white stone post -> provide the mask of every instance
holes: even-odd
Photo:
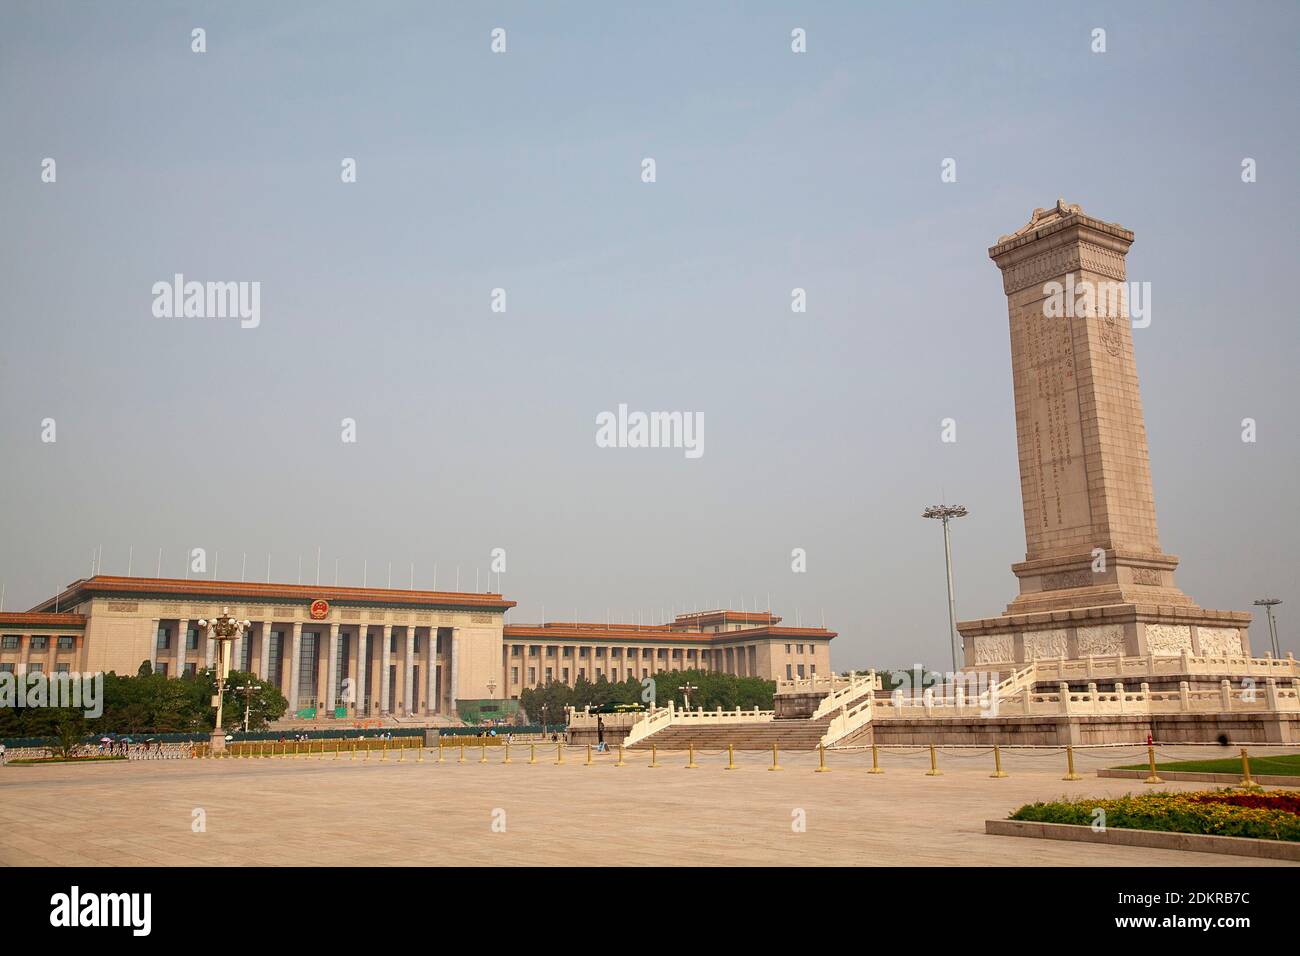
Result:
[[[403,669],[404,673],[403,688],[403,707],[406,714],[410,715],[416,713],[413,704],[414,680],[415,628],[409,625],[406,629],[406,643]]]
[[[1184,680],[1179,682],[1180,710],[1185,712],[1191,710],[1190,691],[1190,686],[1188,681]]]
[[[391,663],[391,647],[392,625],[384,624],[382,631],[382,636],[380,678],[380,714],[388,715],[390,708],[390,684],[389,679]]]
[[[273,623],[267,620],[266,622],[262,622],[260,656],[258,677],[262,680],[269,680],[269,665]]]
[[[429,714],[435,713],[437,708],[436,693],[436,654],[438,629],[436,625],[432,625],[429,629],[425,658],[426,662],[426,700],[425,711]],[[506,670],[503,676],[503,681],[507,680],[509,675],[509,657],[507,656]]]
[[[329,627],[328,637],[329,643],[328,657],[326,698],[326,706],[329,716],[333,716],[337,704],[336,693],[339,670],[339,647],[340,643],[339,628],[338,623],[331,623]]]
[[[1270,677],[1266,679],[1265,688],[1266,707],[1271,712],[1275,712],[1279,710],[1279,701],[1278,697],[1277,684],[1274,678]]]
[[[1232,695],[1231,682],[1227,679],[1223,679],[1220,683],[1221,706],[1223,710],[1228,711],[1232,709]]]
[[[1070,693],[1068,683],[1064,682],[1058,682],[1058,693],[1060,700],[1060,707],[1062,713],[1068,714],[1070,710]]]
[[[301,638],[302,624],[296,621],[292,626],[291,638],[290,673],[290,692],[289,709],[290,715],[296,714],[299,708],[299,689]]]
[[[354,679],[355,713],[359,716],[369,713],[368,672],[368,629],[366,625],[359,625],[357,635],[357,669]]]
[[[177,645],[175,649],[175,677],[180,677],[183,673],[186,659],[188,636],[188,619],[179,619],[177,625]]]

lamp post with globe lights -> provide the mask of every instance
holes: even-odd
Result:
[[[1267,614],[1271,649],[1274,658],[1280,658],[1280,643],[1278,639],[1273,609],[1274,607],[1283,603],[1279,598],[1267,597],[1253,602],[1254,605],[1264,607]]]
[[[225,732],[223,728],[223,710],[225,683],[231,665],[230,648],[234,640],[243,636],[251,625],[248,620],[238,621],[231,616],[228,607],[223,609],[223,613],[213,620],[200,619],[197,623],[199,627],[207,630],[208,639],[217,641],[216,668],[217,692],[212,702],[216,710],[216,724],[210,738],[213,753],[225,752]]]

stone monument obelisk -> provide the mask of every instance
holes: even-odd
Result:
[[[1035,209],[1030,222],[992,247],[988,254],[1001,270],[1009,307],[1012,366],[1026,549],[1025,561],[1012,566],[1021,590],[1001,617],[959,623],[966,667],[1005,670],[1037,658],[1079,658],[1108,655],[1248,655],[1249,613],[1201,609],[1173,581],[1178,559],[1162,551],[1158,540],[1146,436],[1129,319],[1125,257],[1135,234],[1120,226],[1089,217],[1077,206],[1059,200],[1053,209]]]

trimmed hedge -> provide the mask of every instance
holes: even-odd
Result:
[[[1099,808],[1105,811],[1104,824],[1107,828],[1132,829],[1300,842],[1300,815],[1294,811],[1295,801],[1290,795],[1250,794],[1221,790],[1189,793],[1154,792],[1108,799],[1078,799],[1026,804],[1010,815],[1011,820],[1091,826],[1095,823],[1094,811]]]

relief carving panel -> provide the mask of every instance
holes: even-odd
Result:
[[[1165,656],[1178,656],[1183,649],[1192,650],[1190,627],[1185,625],[1147,624],[1145,629],[1146,633],[1148,653]]]
[[[1023,635],[1024,643],[1024,659],[1028,661],[1036,659],[1065,658],[1069,656],[1068,649],[1068,631],[1063,628],[1033,632],[1027,632]]]

